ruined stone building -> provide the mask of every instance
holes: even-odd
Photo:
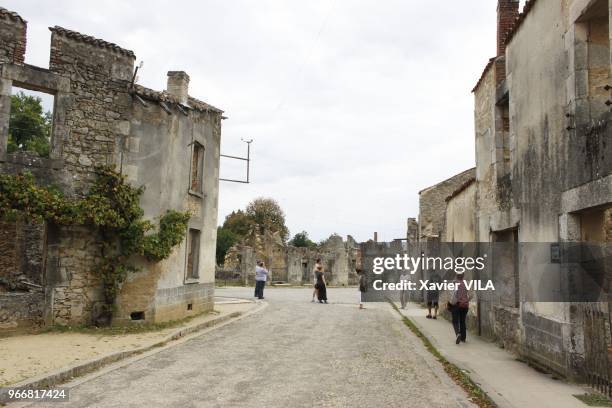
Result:
[[[360,247],[350,235],[345,242],[340,236],[334,234],[330,236],[322,247],[314,249],[302,247],[296,247],[283,243],[278,233],[271,233],[267,230],[262,234],[255,232],[258,228],[253,228],[242,241],[228,250],[223,267],[218,269],[218,279],[225,277],[246,284],[254,283],[256,261],[264,261],[270,273],[269,281],[276,283],[286,283],[298,285],[313,283],[314,276],[313,271],[316,260],[320,258],[324,268],[326,280],[330,285],[341,286],[353,285],[357,284],[358,278],[356,270],[361,265]]]
[[[444,242],[472,242],[488,244],[492,248],[489,270],[479,278],[491,277],[500,284],[500,290],[474,297],[470,311],[471,320],[476,330],[542,367],[570,378],[610,384],[612,366],[610,320],[610,245],[612,238],[612,131],[610,124],[612,97],[610,31],[611,6],[608,0],[530,0],[519,14],[519,0],[498,0],[497,54],[490,59],[474,89],[476,166],[474,179],[467,180],[445,197],[437,197],[431,204],[421,192],[421,222],[442,226],[441,236]],[[562,297],[546,298],[542,287],[562,293],[574,291],[570,277],[575,268],[586,269],[594,266],[602,273],[600,287],[592,290],[590,303],[573,303]],[[580,255],[567,262],[569,243],[580,243]],[[428,220],[427,214],[434,214],[437,221]],[[428,227],[420,226],[420,230],[429,233]]]
[[[189,75],[180,71],[168,72],[167,90],[157,91],[133,84],[135,56],[133,52],[111,43],[56,26],[51,28],[50,60],[48,69],[24,64],[27,24],[18,14],[0,8],[0,171],[13,174],[31,172],[39,184],[56,186],[68,197],[82,197],[90,188],[97,166],[113,166],[125,176],[132,185],[146,187],[140,201],[146,218],[153,222],[170,209],[192,212],[185,238],[168,259],[155,264],[142,259],[134,260],[140,270],[129,274],[116,301],[115,324],[135,320],[157,322],[175,319],[212,309],[213,303],[220,142],[222,111],[188,95]],[[0,230],[0,330],[15,330],[22,327],[55,324],[88,324],[96,321],[101,299],[101,284],[95,269],[100,253],[95,233],[86,226],[64,227],[17,223],[2,223]],[[50,157],[36,157],[28,152],[7,153],[11,93],[14,86],[53,95],[54,102]]]
[[[464,171],[425,189],[419,191],[419,212],[418,221],[414,218],[407,218],[407,252],[409,256],[418,256],[422,254],[428,256],[435,256],[440,244],[444,239],[445,227],[445,213],[447,209],[446,199],[463,186],[474,181],[475,169],[473,168]],[[432,271],[418,269],[410,278],[416,282],[422,279],[427,279]],[[424,301],[424,293],[417,291],[410,291],[411,300],[418,301]],[[397,248],[391,245],[391,249]]]
[[[427,188],[419,191],[419,208],[418,231],[418,237],[420,241],[425,241],[429,239],[437,239],[441,238],[444,225],[444,213],[446,209],[445,199],[461,186],[474,178],[475,169],[469,169]]]

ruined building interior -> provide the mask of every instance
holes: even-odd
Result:
[[[97,166],[111,166],[121,172],[133,186],[145,186],[140,202],[145,218],[154,222],[168,210],[189,211],[191,215],[184,238],[167,259],[157,263],[135,258],[138,271],[129,273],[116,300],[113,323],[120,324],[135,321],[158,322],[176,319],[212,309],[213,304],[221,126],[223,111],[189,95],[189,76],[183,71],[169,71],[166,91],[158,91],[134,84],[135,54],[112,43],[60,27],[51,27],[49,68],[25,64],[27,22],[16,13],[0,8],[0,172],[7,174],[31,173],[38,184],[57,187],[66,197],[82,197],[91,186]],[[95,271],[100,252],[96,232],[87,226],[61,226],[20,221],[2,223],[0,232],[0,331],[10,331],[56,324],[73,325],[90,324],[96,321],[102,295],[99,275]],[[7,145],[12,94],[16,87],[50,94],[54,101],[49,157],[39,157],[27,151],[8,152]]]

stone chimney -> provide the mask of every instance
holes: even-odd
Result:
[[[378,233],[376,232],[374,232],[373,242],[374,240],[374,242],[378,242]]]
[[[519,15],[519,0],[498,0],[497,15],[497,56],[505,55],[505,43],[507,34],[514,26],[515,22]]]
[[[168,71],[167,87],[166,91],[171,95],[178,99],[179,102],[184,105],[187,105],[188,99],[188,88],[190,79],[187,73],[183,71]]]

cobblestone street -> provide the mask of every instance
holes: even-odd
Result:
[[[417,338],[412,335],[387,304],[368,304],[366,310],[357,310],[357,293],[355,289],[329,289],[330,305],[310,303],[311,289],[280,288],[266,289],[265,296],[269,306],[262,311],[181,344],[92,379],[72,388],[68,407],[152,407],[159,406],[192,407],[373,407],[381,406],[440,407],[471,407],[464,391],[454,384]],[[216,296],[251,297],[252,288],[230,288],[216,290]]]

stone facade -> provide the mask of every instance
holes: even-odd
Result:
[[[126,323],[132,320],[161,321],[179,318],[212,309],[214,280],[220,143],[222,111],[190,96],[188,92],[189,75],[181,71],[168,72],[168,87],[166,91],[155,91],[133,83],[135,54],[117,45],[56,26],[52,28],[49,70],[24,64],[26,22],[15,14],[0,8],[0,171],[8,173],[32,172],[39,184],[57,186],[68,197],[81,197],[87,193],[96,175],[96,166],[112,166],[125,175],[132,185],[146,187],[140,202],[146,217],[154,222],[169,209],[192,212],[186,238],[165,261],[150,264],[143,259],[133,259],[139,271],[129,275],[117,299],[114,323]],[[43,313],[46,324],[88,324],[96,321],[102,302],[100,282],[95,270],[101,256],[96,232],[85,226],[65,227],[46,225],[39,243],[40,254],[32,253],[32,245],[21,248],[11,247],[0,233],[0,246],[9,250],[0,262],[0,276],[9,268],[14,274],[30,276],[37,266],[42,272],[40,284],[44,286]],[[13,85],[55,95],[50,154],[48,158],[34,157],[26,152],[8,154],[6,150],[10,110],[10,96]],[[25,255],[26,259],[40,259],[39,263],[19,265],[12,261]]]
[[[0,61],[6,62],[23,63],[25,58],[27,22],[16,13],[0,8],[0,19],[6,22],[0,25],[0,38],[7,39],[0,44]]]
[[[44,293],[37,291],[31,292],[18,292],[0,293],[0,331],[3,335],[8,334],[18,333],[22,331],[41,327],[44,323],[43,309],[44,303]]]
[[[424,202],[421,192],[421,241],[436,233],[435,215],[445,208],[443,239],[447,242],[470,240],[491,250],[487,268],[479,278],[493,278],[501,285],[499,290],[474,296],[471,313],[477,331],[545,369],[576,379],[588,378],[589,362],[609,361],[612,342],[609,324],[610,303],[597,304],[601,330],[593,336],[593,324],[587,327],[590,306],[539,299],[535,295],[542,287],[571,289],[571,279],[561,279],[572,273],[572,268],[588,267],[588,258],[568,263],[552,261],[551,250],[565,243],[578,243],[583,248],[610,248],[610,213],[612,209],[612,131],[610,107],[610,20],[612,5],[606,0],[532,0],[527,2],[521,14],[517,16],[518,0],[498,0],[497,55],[490,59],[474,89],[476,168],[473,183],[449,196],[445,203],[440,195]],[[610,277],[609,262],[602,262],[603,273]],[[593,349],[589,336],[597,338],[601,345]],[[610,379],[609,372],[597,374]]]
[[[475,179],[470,179],[461,186],[445,199],[446,206],[442,236],[443,242],[476,242],[475,220],[476,196],[476,190]]]
[[[441,237],[444,224],[444,219],[446,208],[446,198],[465,183],[474,177],[474,169],[469,169],[450,178],[420,191],[419,194],[419,218],[418,222],[419,232],[419,239],[422,240],[428,238]]]

